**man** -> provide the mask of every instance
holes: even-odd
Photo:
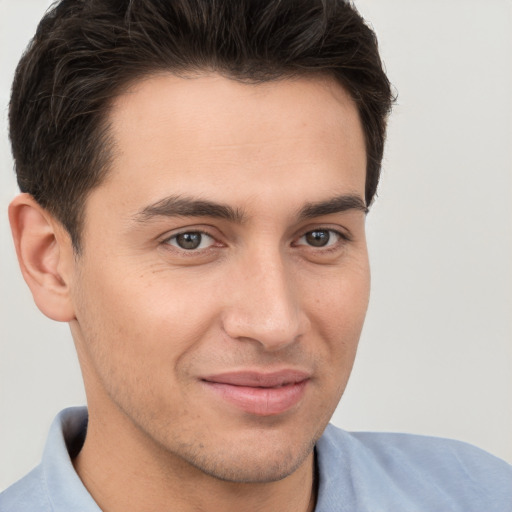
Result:
[[[17,71],[10,108],[11,137],[21,194],[12,201],[9,214],[21,269],[40,310],[49,317],[70,324],[83,373],[89,410],[65,410],[53,425],[41,466],[2,495],[0,510],[266,510],[293,511],[364,510],[506,510],[511,507],[510,467],[493,457],[459,443],[395,435],[349,434],[326,426],[349,378],[367,305],[370,281],[363,221],[377,189],[387,115],[392,101],[388,82],[382,70],[374,36],[351,6],[340,2],[91,1],[63,1],[47,14]]]

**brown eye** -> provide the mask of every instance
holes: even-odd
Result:
[[[205,233],[199,232],[184,232],[173,236],[169,238],[167,242],[168,244],[183,250],[191,250],[202,249],[206,248],[210,246],[214,243],[214,239],[209,235]]]
[[[202,236],[200,233],[183,233],[176,236],[176,243],[180,248],[189,250],[198,248],[201,244]]]
[[[343,241],[349,241],[348,237],[339,231],[331,229],[323,229],[319,228],[307,232],[298,239],[295,245],[300,246],[307,246],[313,248],[326,248],[331,247],[333,248]]]
[[[329,244],[331,237],[331,232],[328,230],[317,230],[306,233],[304,237],[307,244],[314,247],[323,247]]]

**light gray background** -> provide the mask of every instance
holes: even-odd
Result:
[[[377,31],[387,71],[400,96],[391,121],[380,195],[368,218],[368,231],[373,273],[372,302],[351,381],[333,421],[346,429],[412,432],[460,439],[477,445],[512,462],[512,323],[512,66],[512,2],[505,0],[361,0],[356,3]],[[6,212],[7,204],[17,191],[6,133],[7,102],[13,70],[42,13],[50,3],[45,0],[0,0],[0,439],[0,490],[37,464],[51,419],[62,407],[84,403],[84,394],[68,327],[45,319],[37,310],[20,275],[11,244]]]

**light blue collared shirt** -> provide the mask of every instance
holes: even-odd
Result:
[[[319,485],[318,498],[315,512],[512,512],[512,467],[505,462],[477,448],[460,442],[436,438],[403,434],[369,433],[349,433],[330,425],[316,445]],[[87,426],[87,412],[85,408],[71,408],[61,412],[52,424],[41,463],[29,474],[0,494],[0,512],[102,512],[83,485],[70,460],[79,452],[84,440]]]

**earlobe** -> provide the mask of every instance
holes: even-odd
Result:
[[[16,251],[22,274],[32,293],[35,302],[39,309],[48,317],[56,321],[69,322],[75,318],[70,293],[69,281],[73,262],[73,253],[69,236],[56,220],[34,200],[30,194],[20,194],[11,203],[9,207],[9,218]]]

